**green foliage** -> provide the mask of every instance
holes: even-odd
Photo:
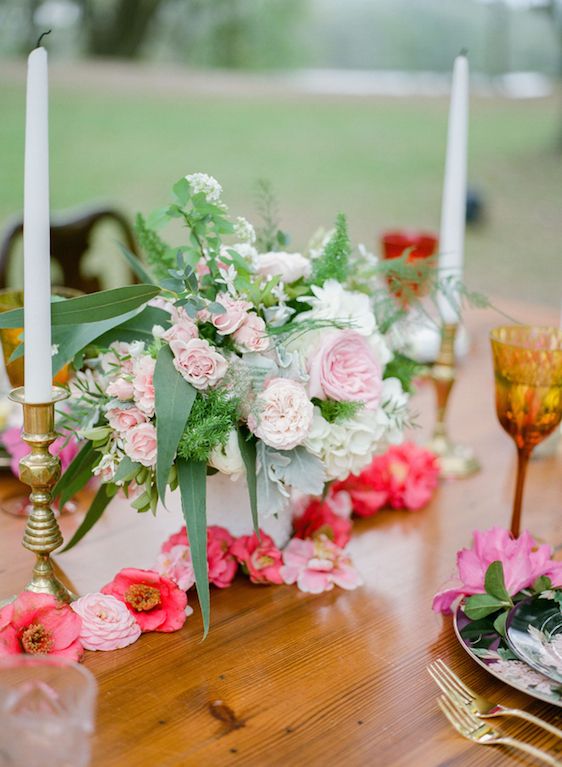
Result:
[[[263,179],[257,181],[256,194],[256,208],[262,220],[262,224],[256,231],[256,246],[260,252],[266,252],[283,249],[289,244],[289,236],[279,228],[279,218],[277,202],[270,181]]]
[[[330,423],[353,418],[362,406],[361,403],[346,401],[340,402],[333,400],[323,400],[315,398],[311,402],[319,407],[323,418]]]
[[[246,471],[246,475],[248,488],[253,527],[259,540],[261,540],[259,525],[257,498],[257,478],[256,455],[256,439],[245,427],[240,426],[237,433],[239,447]]]
[[[173,268],[175,264],[175,255],[173,249],[168,246],[152,228],[148,226],[147,222],[143,215],[139,213],[135,219],[135,230],[138,241],[145,254],[147,262],[158,279],[162,279],[166,277],[169,269]]]
[[[384,379],[394,377],[400,380],[403,390],[411,393],[413,380],[418,376],[423,368],[422,365],[403,354],[397,352],[393,358],[387,365],[384,372]]]
[[[322,255],[314,261],[312,275],[310,280],[311,284],[322,285],[329,279],[334,279],[342,283],[347,280],[349,269],[349,258],[351,254],[351,247],[347,227],[347,223],[345,215],[341,213],[337,215],[335,231],[332,237],[327,244]]]
[[[225,445],[231,431],[237,423],[237,412],[238,400],[230,397],[224,392],[220,390],[209,390],[206,394],[198,393],[193,404],[185,429],[178,446],[178,455],[189,461],[195,461],[206,462],[212,450],[216,447]]]

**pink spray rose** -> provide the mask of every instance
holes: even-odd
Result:
[[[341,401],[361,402],[369,409],[375,410],[379,404],[382,390],[382,369],[373,350],[369,345],[365,337],[352,330],[329,332],[324,335],[317,350],[311,358],[309,364],[309,393],[311,397]]]
[[[293,520],[294,535],[298,538],[306,539],[324,535],[340,547],[344,547],[349,542],[351,535],[352,523],[349,518],[345,518],[335,513],[329,502],[321,499],[312,499],[306,507],[302,514]]]
[[[216,385],[225,374],[228,366],[224,357],[220,354],[204,339],[193,339],[187,342],[181,341],[171,341],[170,346],[174,355],[174,365],[176,369],[184,378],[189,383],[197,389],[203,390]]]
[[[148,631],[171,632],[181,629],[186,619],[187,595],[174,582],[154,571],[131,568],[127,568],[120,571],[111,582],[101,589],[102,593],[112,595],[124,603],[139,625],[143,633]]]
[[[186,342],[194,338],[198,338],[198,329],[196,324],[189,318],[186,320],[172,324],[161,337],[168,343],[178,340]]]
[[[485,593],[485,576],[489,565],[496,561],[502,562],[506,589],[511,597],[523,589],[532,585],[536,579],[544,575],[550,578],[554,586],[562,586],[562,562],[552,561],[552,548],[548,544],[539,545],[526,530],[515,540],[506,529],[495,527],[483,532],[475,531],[473,535],[473,548],[460,550],[457,554],[457,567],[460,580],[457,584],[436,594],[433,600],[433,611],[449,613],[452,605],[459,596]]]
[[[119,400],[124,402],[133,399],[134,391],[133,382],[122,376],[120,376],[111,380],[106,389],[106,394]]]
[[[298,588],[302,591],[316,594],[333,589],[334,584],[348,590],[352,590],[363,584],[362,579],[344,550],[331,541],[324,534],[312,539],[302,540],[298,538],[293,538],[283,551],[283,565],[280,571],[284,582],[288,584],[297,583]]]
[[[209,582],[220,588],[225,588],[230,586],[236,574],[238,567],[237,562],[231,551],[231,547],[234,542],[234,538],[225,528],[218,526],[209,526],[207,530],[207,552],[208,574]]]
[[[243,569],[248,575],[252,583],[261,584],[279,584],[283,583],[280,573],[280,568],[282,564],[282,555],[271,537],[260,531],[261,542],[254,531],[253,535],[239,537],[231,548],[231,552],[241,564]]]
[[[247,314],[245,322],[241,326],[233,335],[234,340],[242,349],[253,352],[261,352],[267,350],[270,344],[270,340],[267,334],[264,320],[255,313],[253,312]]]
[[[289,450],[302,443],[311,429],[314,409],[303,385],[290,379],[284,378],[275,378],[270,380],[265,389],[257,396],[255,404],[255,413],[251,413],[248,418],[248,427],[254,434],[266,444],[274,448],[282,450]]]
[[[141,634],[141,628],[123,602],[108,594],[96,593],[89,593],[70,604],[72,610],[81,618],[82,624],[80,635],[80,641],[85,649],[95,651],[106,651],[124,648],[137,640]]]
[[[252,307],[251,303],[240,299],[235,299],[227,293],[222,293],[217,296],[216,301],[225,308],[225,312],[220,314],[212,314],[210,318],[212,323],[220,335],[228,335],[233,333],[239,329],[246,319],[248,310]]]
[[[151,467],[155,465],[157,452],[157,444],[156,429],[152,423],[147,422],[137,425],[126,432],[124,440],[124,448],[125,452],[131,460],[139,463],[146,467]]]
[[[184,591],[188,591],[195,583],[195,577],[191,555],[190,546],[181,544],[174,545],[164,550],[165,543],[153,569],[168,578],[178,585],[178,587]]]
[[[80,641],[81,621],[68,605],[59,602],[51,595],[22,592],[15,601],[0,609],[0,656],[19,654],[38,654],[65,657],[78,662],[83,653],[83,647]]]
[[[124,408],[115,407],[110,409],[106,413],[106,417],[108,422],[112,429],[120,433],[126,432],[130,429],[137,425],[145,422],[148,420],[147,416],[136,407]]]
[[[150,417],[154,416],[155,406],[155,393],[153,381],[156,360],[147,355],[142,355],[135,360],[133,368],[133,382],[134,398],[137,405],[140,410]]]

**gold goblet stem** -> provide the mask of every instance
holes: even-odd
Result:
[[[14,401],[22,404],[24,424],[22,437],[32,451],[20,461],[20,479],[31,487],[30,499],[31,503],[31,512],[28,518],[23,538],[23,546],[37,556],[32,577],[24,590],[39,593],[50,594],[60,601],[69,602],[77,597],[56,577],[50,555],[63,544],[63,539],[58,523],[51,506],[53,489],[61,473],[60,459],[49,452],[49,447],[55,440],[57,435],[54,430],[54,412],[55,404],[69,396],[65,390],[55,387],[51,401],[44,403],[29,403],[25,401],[24,388],[20,387],[11,391],[10,398]]]
[[[464,478],[478,471],[480,467],[472,452],[468,448],[453,443],[449,437],[446,424],[447,411],[450,394],[456,379],[455,342],[458,324],[444,324],[442,332],[442,337],[439,355],[432,369],[431,376],[435,387],[437,408],[435,425],[433,435],[427,447],[438,456],[440,467],[440,475],[445,478]]]
[[[521,514],[522,508],[523,493],[527,468],[531,452],[528,448],[517,448],[517,469],[516,486],[514,498],[511,525],[511,532],[514,538],[518,538],[520,533]]]

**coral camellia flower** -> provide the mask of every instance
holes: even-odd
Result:
[[[320,535],[314,539],[302,540],[298,538],[293,538],[283,551],[283,565],[280,570],[283,581],[288,584],[296,583],[301,591],[318,594],[332,589],[336,585],[348,590],[352,590],[363,584],[363,580],[353,565],[347,553],[324,535]]]
[[[275,544],[272,538],[260,530],[261,542],[254,531],[253,535],[242,536],[237,539],[231,548],[231,552],[241,564],[244,571],[249,575],[251,582],[258,584],[282,584],[283,580],[280,574],[280,568],[282,564],[282,554]]]
[[[237,562],[231,551],[231,547],[235,539],[224,527],[214,525],[207,528],[207,552],[208,574],[209,582],[220,588],[225,588],[230,586],[236,574],[238,567]]]
[[[207,550],[208,578],[210,583],[220,588],[224,588],[230,586],[236,574],[238,566],[237,562],[231,551],[231,547],[235,540],[228,530],[219,526],[209,526],[207,530]],[[188,590],[195,581],[191,559],[191,555],[186,527],[184,525],[178,532],[170,536],[161,547],[161,553],[157,561],[156,569],[178,584],[183,589]]]
[[[67,604],[59,602],[51,595],[22,592],[15,601],[0,609],[0,656],[19,654],[37,654],[59,656],[78,661],[83,653],[83,647],[80,641],[81,619]]]
[[[125,604],[138,623],[143,633],[148,631],[171,632],[181,629],[186,619],[187,595],[174,582],[155,571],[132,568],[127,568],[120,571],[111,582],[101,589],[101,593],[113,595]]]
[[[536,579],[544,575],[550,578],[554,586],[562,586],[562,562],[552,561],[552,548],[548,544],[539,545],[527,531],[523,532],[519,538],[514,539],[506,529],[495,527],[487,531],[474,531],[472,548],[460,550],[457,554],[457,565],[460,582],[455,585],[436,594],[433,601],[433,611],[450,613],[452,604],[459,596],[485,593],[485,576],[489,565],[496,561],[502,562],[506,589],[511,597],[533,584]]]
[[[309,503],[302,514],[293,520],[294,535],[298,538],[305,539],[315,537],[319,535],[325,535],[338,546],[343,547],[349,542],[351,535],[352,523],[350,519],[342,517],[334,512],[329,502],[318,499],[313,499]]]
[[[94,651],[98,650],[106,651],[124,648],[137,640],[141,634],[141,628],[124,603],[111,595],[99,593],[89,593],[70,604],[73,611],[81,618],[82,624],[80,635],[80,641],[85,649]]]

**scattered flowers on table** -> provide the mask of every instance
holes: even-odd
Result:
[[[353,566],[350,557],[338,546],[325,535],[322,534],[312,539],[303,540],[295,537],[291,540],[283,552],[283,565],[280,570],[281,577],[285,583],[290,584],[296,583],[301,591],[317,594],[333,589],[334,585],[349,590],[355,589],[363,583],[361,576]]]
[[[251,582],[257,584],[279,584],[283,583],[280,571],[282,560],[282,554],[270,537],[261,531],[260,540],[255,532],[251,535],[239,537],[233,545],[231,551],[241,565],[243,570],[249,577]]]
[[[70,604],[70,608],[81,618],[80,640],[84,649],[94,651],[98,650],[109,651],[123,648],[133,643],[138,639],[142,632],[140,625],[122,601],[109,594],[97,593],[89,593]]]

